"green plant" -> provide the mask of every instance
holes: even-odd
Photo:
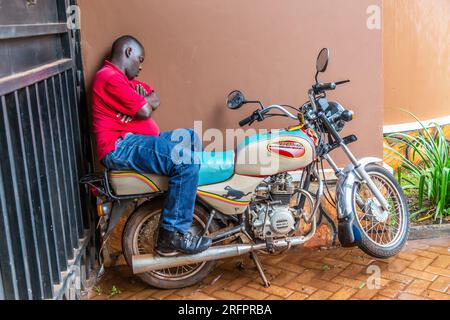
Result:
[[[110,293],[108,297],[108,298],[112,298],[112,297],[121,293],[120,289],[115,286],[113,286],[110,291]]]
[[[101,295],[103,292],[102,288],[98,286],[95,286],[94,289],[98,295]]]
[[[410,112],[405,111],[415,118],[422,128],[415,137],[401,132],[387,136],[387,140],[393,142],[406,143],[412,151],[410,159],[393,148],[389,146],[387,147],[393,154],[386,155],[402,162],[397,172],[397,178],[402,185],[405,191],[412,189],[418,190],[418,211],[412,213],[410,218],[414,218],[421,213],[432,212],[435,222],[438,218],[442,224],[443,217],[450,214],[450,145],[446,138],[441,126],[439,124],[433,123],[434,132],[433,136],[430,132],[418,118]],[[424,198],[430,200],[431,206],[424,207]],[[411,160],[418,159],[418,162]]]

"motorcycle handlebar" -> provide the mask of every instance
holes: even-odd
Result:
[[[254,121],[254,116],[252,113],[252,115],[246,118],[239,122],[239,124],[242,128],[243,127],[248,124]]]
[[[255,121],[263,121],[264,119],[264,111],[266,110],[260,111],[261,110],[256,110],[253,114],[239,122],[239,125],[242,127],[248,124],[251,124]]]
[[[340,85],[351,82],[350,80],[345,80],[343,81],[339,81],[334,84],[339,85]]]
[[[338,85],[341,85],[350,82],[350,80],[343,80],[345,81],[341,81],[329,83],[319,83],[313,86],[314,91],[317,95],[318,94],[322,92],[331,90],[335,90]]]
[[[288,111],[283,107],[278,105],[272,105],[261,110],[257,110],[250,116],[246,118],[239,122],[239,125],[242,127],[248,124],[252,124],[255,120],[260,122],[264,120],[266,114],[273,110],[279,110],[281,111],[288,117],[295,120],[298,120],[298,117],[294,115]]]

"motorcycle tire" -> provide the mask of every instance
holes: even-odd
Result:
[[[385,222],[380,221],[376,219],[376,214],[369,218],[362,210],[358,213],[357,209],[356,196],[361,183],[355,183],[352,193],[352,204],[355,215],[355,226],[359,231],[361,238],[358,244],[359,248],[369,255],[376,258],[386,259],[394,256],[398,254],[404,246],[409,236],[409,211],[407,202],[402,189],[400,185],[389,171],[383,167],[378,165],[368,165],[365,169],[374,182],[378,182],[389,191],[388,203],[394,206],[394,214],[390,211]],[[385,236],[391,232],[391,227],[398,225],[398,232],[393,236]],[[383,237],[389,239],[393,241],[383,241]],[[381,231],[379,225],[384,226]],[[373,225],[374,222],[379,224]],[[396,210],[397,206],[400,209]]]

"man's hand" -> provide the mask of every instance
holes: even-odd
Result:
[[[116,118],[118,118],[121,122],[126,123],[128,123],[132,121],[134,119],[131,117],[126,115],[120,114],[122,113],[117,113]]]
[[[155,111],[159,108],[160,104],[160,100],[158,96],[157,96],[155,92],[152,92],[147,98],[147,100],[150,106],[152,107],[153,111]]]
[[[143,86],[139,84],[136,88],[136,92],[140,95],[146,98],[148,97],[148,93]]]
[[[155,111],[159,108],[160,104],[160,100],[159,98],[154,91],[150,94],[149,95],[144,86],[143,86],[139,84],[136,88],[136,92],[140,95],[146,98],[147,101],[150,106],[152,107],[152,111]]]

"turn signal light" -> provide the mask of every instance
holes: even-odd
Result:
[[[354,118],[354,112],[352,111],[346,110],[344,111],[343,111],[340,118],[346,122],[349,122],[353,120]]]
[[[107,216],[110,214],[112,207],[112,203],[110,202],[103,202],[97,204],[97,213],[99,217]]]
[[[99,217],[102,217],[103,216],[102,205],[103,204],[99,204],[98,206],[97,204],[97,213]]]

